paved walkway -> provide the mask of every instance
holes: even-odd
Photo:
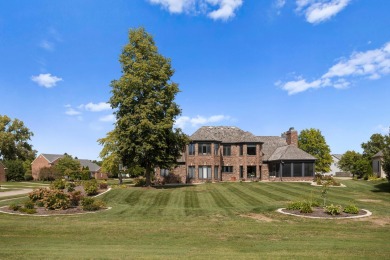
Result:
[[[12,190],[8,191],[0,192],[0,198],[5,197],[13,196],[17,195],[21,195],[30,193],[30,192],[34,190],[32,189],[23,189],[19,190]]]

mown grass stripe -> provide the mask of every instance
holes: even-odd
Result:
[[[302,187],[298,187],[296,186],[291,189],[281,185],[274,185],[262,183],[261,185],[266,187],[272,190],[279,192],[283,194],[286,194],[290,196],[288,199],[291,200],[297,199],[301,199],[307,197],[311,194],[311,192],[305,189],[302,189]]]
[[[227,209],[225,208],[230,208],[234,207],[224,195],[222,195],[222,193],[216,189],[212,189],[214,190],[210,190],[210,194],[214,200],[216,205],[220,208]]]
[[[286,197],[275,194],[269,191],[268,191],[262,187],[262,184],[256,185],[256,187],[252,187],[254,186],[250,184],[246,186],[248,187],[247,188],[256,193],[262,196],[266,197],[275,201],[282,201],[286,200]]]
[[[257,204],[262,204],[262,201],[259,200],[255,197],[246,193],[241,190],[237,188],[232,185],[231,184],[228,188],[228,190],[241,199],[246,204],[250,206],[254,206]]]
[[[154,197],[151,204],[145,209],[141,212],[142,215],[157,214],[161,214],[163,210],[167,207],[169,200],[170,200],[171,192],[170,190],[161,190],[161,191],[153,193]]]
[[[127,196],[124,200],[126,203],[127,204],[131,206],[134,206],[138,204],[142,195],[146,193],[140,190],[136,190],[134,191],[133,191],[129,194]]]

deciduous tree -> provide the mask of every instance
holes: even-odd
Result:
[[[65,154],[63,158],[59,159],[55,166],[54,166],[56,171],[62,176],[66,176],[74,178],[75,176],[76,180],[78,175],[79,177],[81,170],[81,165],[79,161],[72,158],[72,156]]]
[[[367,160],[371,161],[372,157],[373,156],[377,153],[385,148],[387,143],[389,142],[389,138],[387,135],[383,135],[378,133],[371,135],[370,140],[366,142],[361,144],[361,146],[363,150],[363,155]]]
[[[312,129],[306,129],[301,131],[298,137],[298,144],[299,148],[303,150],[317,158],[315,166],[315,172],[325,173],[330,171],[330,166],[332,162],[332,158],[330,153],[330,149],[325,140],[325,139],[320,130],[311,128]]]
[[[363,155],[357,152],[353,151],[347,151],[341,158],[338,163],[339,166],[343,171],[352,173],[354,177],[356,174],[357,176],[362,177],[363,175],[367,175],[370,171],[371,165],[370,167],[370,162],[365,159]]]
[[[155,167],[169,168],[173,166],[183,150],[188,140],[185,134],[179,129],[174,129],[173,125],[176,117],[180,115],[181,111],[179,107],[174,101],[176,95],[179,91],[178,85],[170,80],[175,71],[171,68],[170,59],[166,58],[160,54],[151,35],[143,28],[129,30],[129,42],[123,49],[120,59],[122,67],[122,76],[117,80],[111,81],[112,95],[109,102],[114,110],[117,119],[114,131],[118,141],[117,148],[120,161],[129,168],[133,166],[140,166],[145,169],[146,185],[151,185],[151,175]]]
[[[32,146],[29,142],[33,134],[24,124],[23,122],[17,119],[12,120],[12,119],[5,115],[4,116],[0,115],[0,159],[7,160],[16,160],[16,159],[24,161],[27,160],[34,160],[36,153],[36,151],[32,149]]]

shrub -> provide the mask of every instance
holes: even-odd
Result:
[[[30,200],[27,200],[24,204],[24,208],[29,209],[33,209],[34,207],[34,202]]]
[[[36,189],[29,193],[29,195],[28,195],[30,200],[34,202],[36,202],[43,199],[45,197],[49,190],[45,188],[38,188],[40,189]]]
[[[31,174],[25,174],[24,179],[25,181],[29,181],[33,180],[33,178]]]
[[[340,214],[342,209],[340,205],[336,205],[330,204],[332,205],[326,206],[324,208],[324,212],[325,212],[333,216]]]
[[[16,211],[18,211],[21,207],[21,206],[15,203],[11,203],[13,204],[10,204],[8,208],[11,210]]]
[[[99,183],[99,188],[102,189],[107,189],[108,187],[108,185],[106,181],[103,181]]]
[[[164,178],[163,183],[165,184],[169,183],[167,184],[181,183],[181,177],[178,175],[171,173],[170,173],[166,176],[164,176]]]
[[[311,208],[311,203],[307,201],[303,201],[305,202],[302,202],[300,210],[301,213],[312,213],[313,211],[312,206]]]
[[[343,212],[351,214],[358,214],[359,210],[359,209],[356,205],[352,204],[351,204],[347,206],[346,206],[343,211]]]
[[[58,176],[58,174],[54,167],[44,167],[42,168],[41,168],[38,175],[38,179],[40,180],[47,181],[51,181],[55,180]]]
[[[142,177],[140,177],[136,179],[134,183],[135,187],[142,187],[146,185],[146,179]]]
[[[105,207],[106,206],[104,202],[100,200],[95,200],[94,198],[90,198],[86,197],[81,200],[82,209],[86,211],[95,211]]]
[[[75,207],[79,205],[80,201],[85,197],[81,194],[81,191],[74,191],[69,194],[70,198],[70,205]]]
[[[66,188],[68,192],[72,192],[74,191],[76,186],[74,182],[66,182],[65,187]]]
[[[66,185],[65,181],[61,180],[63,179],[60,179],[53,181],[50,186],[51,189],[56,189],[60,190],[65,189],[65,185]]]
[[[36,209],[32,208],[33,209],[27,208],[20,208],[19,211],[23,213],[32,214],[33,214],[37,213]]]
[[[302,202],[300,201],[294,201],[296,202],[291,202],[287,205],[287,209],[290,210],[300,210],[302,205]]]
[[[42,200],[44,207],[50,210],[59,209],[65,209],[69,208],[70,204],[70,196],[62,191],[58,190],[49,190],[45,195],[45,196]]]
[[[97,184],[96,180],[91,180],[89,181],[84,181],[83,184],[84,189],[85,193],[89,196],[96,195],[98,192],[98,182]]]

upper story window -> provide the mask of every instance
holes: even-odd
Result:
[[[228,173],[232,173],[233,171],[233,166],[222,166],[222,172]]]
[[[199,143],[198,146],[198,154],[201,155],[207,155],[211,154],[211,144],[209,143]]]
[[[239,155],[242,156],[243,154],[243,144],[239,145]]]
[[[219,145],[220,144],[216,143],[214,145],[214,155],[218,155]]]
[[[223,155],[226,156],[231,156],[231,145],[223,145]]]
[[[248,143],[247,148],[247,155],[256,155],[256,146],[255,144],[253,145],[249,145]]]
[[[189,143],[188,149],[189,155],[195,155],[195,144],[191,143],[190,145]]]

